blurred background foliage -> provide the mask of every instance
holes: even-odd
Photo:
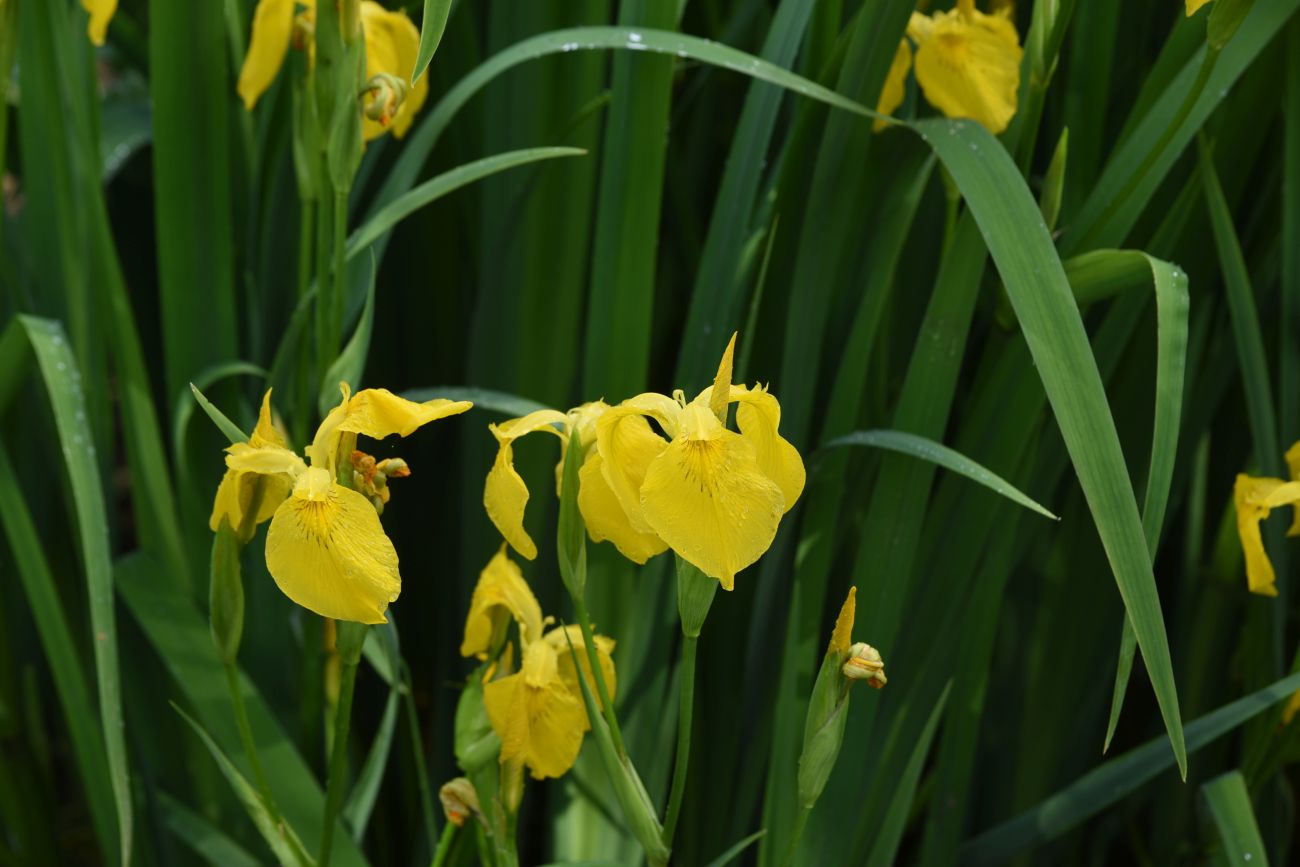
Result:
[[[1091,514],[1013,309],[1035,295],[989,262],[1041,227],[980,218],[925,140],[693,57],[604,50],[530,51],[447,116],[442,100],[486,60],[535,34],[594,24],[682,32],[737,47],[873,107],[913,5],[888,0],[464,0],[454,5],[430,75],[430,99],[407,139],[370,142],[350,198],[350,229],[414,183],[502,151],[566,144],[587,154],[512,168],[418,209],[351,263],[342,343],[358,326],[376,267],[363,383],[430,397],[470,388],[480,408],[378,451],[403,455],[413,469],[384,516],[406,579],[385,639],[400,639],[400,661],[362,669],[353,729],[353,769],[383,759],[355,790],[336,864],[426,864],[432,854],[416,741],[433,788],[455,775],[452,714],[471,666],[456,653],[474,579],[500,544],[480,504],[495,444],[485,427],[513,405],[495,391],[556,407],[706,385],[731,332],[740,331],[736,382],[770,382],[783,401],[782,432],[805,454],[810,485],[767,556],[718,599],[700,646],[694,759],[673,863],[705,864],[752,831],[767,830],[745,863],[785,863],[806,697],[835,613],[850,583],[858,586],[858,638],[881,648],[890,685],[855,700],[839,764],[802,840],[797,863],[1198,863],[1256,853],[1254,863],[1294,860],[1296,729],[1281,722],[1298,632],[1281,515],[1266,526],[1280,597],[1247,594],[1230,495],[1237,471],[1282,476],[1281,451],[1300,436],[1300,37],[1296,0],[1259,0],[1204,82],[1206,21],[1173,2],[1022,0],[1011,11],[1026,49],[1018,115],[1000,141],[1044,213],[1087,328],[1138,502],[1157,464],[1166,463],[1168,507],[1147,531],[1190,760],[1182,783],[1140,654],[1106,754],[1125,608]],[[246,430],[269,384],[298,444],[313,427],[322,374],[298,350],[300,212],[291,154],[292,93],[284,77],[246,114],[233,87],[253,11],[248,1],[122,0],[103,49],[88,44],[81,7],[63,0],[0,0],[4,189],[0,266],[3,551],[0,565],[0,864],[116,863],[125,826],[114,805],[129,796],[135,864],[253,864],[271,858],[207,750],[169,703],[198,719],[238,766],[243,761],[207,623],[208,512],[225,442],[191,402],[192,381]],[[244,558],[247,616],[241,659],[256,734],[284,809],[306,840],[318,829],[327,708],[321,623],[276,590],[254,544]],[[636,568],[601,544],[590,548],[589,602],[598,631],[616,638],[623,733],[654,800],[662,802],[673,758],[677,634],[669,558]],[[522,862],[633,863],[640,858],[590,746],[567,778],[529,787],[520,832]],[[917,459],[870,449],[822,448],[837,437],[869,428],[900,428],[947,444],[1009,479],[1062,518],[1052,523]],[[554,497],[535,495],[527,522],[544,553],[526,570],[546,612],[568,611],[553,562]],[[517,446],[517,463],[535,494],[549,486],[557,450],[547,438]],[[114,769],[104,703],[120,702],[128,779]],[[910,82],[900,118],[932,114]],[[1182,368],[1183,387],[1156,391],[1156,372]],[[101,657],[115,650],[121,691]],[[475,863],[468,838],[452,857]]]

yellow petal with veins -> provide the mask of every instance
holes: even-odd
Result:
[[[912,64],[912,51],[908,41],[905,37],[899,42],[876,107],[878,113],[891,116],[905,99],[906,78]],[[876,118],[873,122],[873,131],[878,132],[889,126],[889,121]]]
[[[436,399],[421,403],[411,401],[394,394],[386,388],[360,390],[348,401],[345,414],[338,427],[339,432],[359,433],[378,440],[394,434],[406,437],[420,427],[433,421],[465,412],[474,406],[471,402]]]
[[[507,557],[504,544],[481,573],[473,593],[460,650],[462,656],[476,656],[485,660],[489,651],[503,640],[509,622],[512,618],[518,623],[521,641],[524,646],[542,638],[543,618],[539,603],[526,582],[517,564]]]
[[[640,490],[643,513],[653,530],[679,555],[721,583],[725,590],[733,589],[735,574],[759,559],[772,543],[786,504],[780,487],[761,471],[753,446],[743,437],[725,429],[705,406],[693,402],[680,412],[680,434],[649,466]]]
[[[493,729],[501,740],[500,760],[502,764],[521,761],[527,765],[535,778],[559,777],[570,769],[578,756],[584,735],[589,726],[582,702],[571,694],[558,675],[557,655],[553,646],[546,642],[535,642],[525,650],[522,668],[519,673],[486,684],[484,688],[484,705]]]
[[[667,544],[652,532],[640,532],[633,527],[626,512],[606,480],[603,468],[604,462],[599,453],[593,450],[581,467],[578,504],[589,535],[596,542],[611,541],[623,556],[636,563],[643,564],[651,557],[658,555],[667,549]]]
[[[732,386],[731,399],[739,402],[736,415],[737,424],[743,437],[754,447],[757,462],[763,473],[781,488],[785,501],[785,511],[789,511],[800,497],[806,481],[805,467],[796,448],[778,434],[781,412],[777,399],[763,388],[747,389],[743,386]]]
[[[1275,573],[1262,541],[1260,523],[1272,509],[1283,505],[1300,503],[1300,482],[1285,482],[1277,479],[1252,477],[1239,473],[1234,486],[1234,503],[1236,507],[1239,536],[1244,553],[1249,591],[1262,595],[1276,596]]]
[[[363,495],[334,483],[325,469],[313,467],[300,476],[290,497],[277,509],[267,533],[265,554],[268,569],[282,591],[296,603],[326,618],[374,624],[386,622],[385,610],[398,596],[401,587],[397,555],[372,505]]]
[[[87,30],[88,36],[94,45],[99,46],[104,44],[108,25],[116,9],[118,0],[81,0],[82,6],[89,14],[89,20]]]
[[[564,414],[554,410],[539,410],[522,417],[488,427],[500,444],[497,455],[485,482],[483,503],[488,516],[508,543],[521,555],[528,559],[535,559],[538,551],[535,544],[524,528],[523,520],[529,492],[523,479],[514,468],[512,445],[515,440],[534,431],[547,431],[564,438],[562,427],[568,422]]]
[[[917,24],[915,15],[908,31],[919,37],[914,63],[917,80],[927,100],[948,117],[974,119],[996,134],[1005,130],[1016,110],[1022,52],[1014,25],[1004,15],[989,15],[976,11],[967,12],[937,12],[927,25]]]
[[[238,79],[237,90],[244,103],[245,109],[251,111],[262,94],[268,89],[282,66],[291,41],[294,12],[294,0],[259,0],[254,12],[249,46]]]
[[[574,662],[574,654],[570,649],[570,643],[580,662],[582,675],[598,707],[603,708],[580,625],[553,628],[545,635],[545,641],[553,647],[557,654],[557,675],[574,697],[582,701],[582,692]],[[615,701],[617,688],[617,675],[611,655],[616,645],[614,640],[602,635],[593,635],[598,661],[611,701]]]

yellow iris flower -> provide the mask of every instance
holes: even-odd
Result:
[[[251,110],[279,72],[293,38],[297,0],[260,0],[254,12],[249,48],[239,76],[237,88],[247,110]],[[366,78],[387,74],[408,82],[418,54],[419,32],[404,12],[388,10],[374,0],[361,0],[360,9],[366,52]],[[363,135],[366,140],[371,140],[391,129],[395,137],[400,138],[406,134],[429,92],[427,75],[414,84],[386,126],[368,117],[363,120]],[[314,4],[309,4],[300,16],[305,29],[314,25]]]
[[[914,63],[917,81],[927,101],[948,117],[974,119],[995,134],[1004,131],[1016,111],[1022,52],[1016,30],[1006,6],[993,14],[982,13],[975,6],[975,0],[958,0],[956,8],[927,15],[914,11],[908,24],[907,35],[898,49],[881,93],[877,109],[883,113],[891,113],[902,101],[908,66]],[[908,38],[916,44],[915,57],[907,46]]]
[[[354,394],[342,383],[342,401],[322,422],[307,452],[310,465],[286,447],[270,426],[269,391],[265,397],[257,431],[248,443],[237,443],[227,448],[227,472],[218,491],[210,523],[214,526],[235,516],[241,520],[249,504],[243,495],[252,474],[263,476],[266,487],[255,522],[271,517],[266,540],[266,563],[279,588],[296,603],[327,618],[368,623],[386,623],[385,610],[401,591],[397,555],[380,522],[377,511],[365,495],[336,482],[339,466],[346,466],[357,434],[379,439],[395,434],[405,437],[425,423],[469,410],[471,403],[437,399],[422,404],[408,401],[384,389],[365,389]]]
[[[480,576],[472,600],[460,653],[483,658],[503,643],[510,618],[518,624],[523,659],[520,670],[484,684],[484,705],[491,725],[501,741],[500,763],[527,766],[535,778],[560,777],[574,765],[589,725],[571,647],[577,652],[588,687],[595,692],[593,675],[579,626],[558,627],[542,634],[545,623],[539,605],[516,564],[508,559],[503,546]],[[611,656],[616,642],[598,634],[594,639],[600,668],[612,699],[616,689],[616,671]]]
[[[87,29],[88,37],[94,45],[99,46],[104,44],[108,25],[116,10],[119,0],[81,0],[81,5],[89,14],[89,21]]]
[[[1252,593],[1276,597],[1275,573],[1262,542],[1260,524],[1273,509],[1286,505],[1300,505],[1300,481],[1285,482],[1275,478],[1260,478],[1239,474],[1234,485],[1234,502],[1237,513],[1237,526],[1245,558],[1248,586]],[[1300,535],[1300,528],[1294,523],[1287,535]],[[1288,454],[1289,459],[1296,450],[1294,446]]]
[[[513,466],[512,444],[516,439],[534,431],[551,431],[567,445],[570,430],[578,430],[585,453],[580,472],[578,504],[592,540],[613,542],[623,555],[640,564],[669,548],[731,590],[735,574],[754,562],[769,548],[782,516],[794,505],[804,487],[805,471],[797,450],[779,435],[780,405],[765,388],[731,384],[734,335],[713,384],[688,404],[682,395],[640,394],[612,408],[602,402],[585,404],[566,414],[546,409],[490,427],[500,447],[485,485],[484,504],[490,518],[515,551],[532,560],[537,548],[522,526],[528,490]],[[731,403],[737,404],[736,417],[739,433],[727,429],[726,420]],[[656,422],[666,439],[647,420]]]

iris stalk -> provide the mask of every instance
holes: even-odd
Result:
[[[336,709],[334,735],[328,772],[324,820],[319,855],[317,861],[318,867],[329,867],[335,826],[341,808],[347,773],[347,744],[358,663],[367,628],[364,624],[338,621],[336,625],[336,642],[341,662],[340,691]]]

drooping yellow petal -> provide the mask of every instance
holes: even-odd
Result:
[[[280,589],[296,603],[324,617],[366,623],[385,623],[385,610],[398,596],[401,587],[397,555],[372,505],[363,495],[334,483],[326,470],[314,466],[299,477],[292,494],[277,510],[266,535],[266,565]]]
[[[259,0],[253,15],[252,31],[247,53],[238,79],[237,90],[244,103],[245,109],[251,111],[260,97],[270,86],[283,64],[291,40],[294,14],[294,0]]]
[[[900,42],[893,59],[879,98],[876,109],[880,114],[891,115],[901,105],[905,97],[906,78],[912,64],[912,51],[909,41],[905,37]],[[889,121],[877,118],[873,123],[873,131],[878,132],[889,126]]]
[[[640,532],[633,527],[623,507],[606,480],[603,468],[604,462],[599,453],[593,450],[580,469],[580,484],[578,502],[589,536],[596,542],[611,541],[623,556],[638,564],[644,564],[648,559],[667,550],[667,544],[652,532]]]
[[[490,519],[508,543],[521,555],[528,559],[535,559],[537,552],[536,545],[523,527],[523,520],[529,492],[524,481],[514,468],[512,445],[515,440],[534,431],[548,431],[562,438],[566,435],[561,428],[568,422],[564,414],[553,410],[539,410],[522,417],[488,427],[499,443],[497,456],[485,482],[483,503]]]
[[[296,478],[307,469],[306,465],[298,455],[287,449],[275,446],[267,446],[256,448],[247,443],[237,443],[227,447],[226,463],[228,468],[239,471],[273,475],[278,474],[287,474]]]
[[[540,605],[527,584],[517,564],[507,557],[504,544],[481,573],[473,593],[460,650],[462,656],[476,656],[485,660],[490,649],[500,643],[512,618],[518,623],[521,643],[525,646],[542,637],[543,621]]]
[[[847,653],[852,643],[851,637],[855,618],[856,601],[856,587],[851,585],[844,603],[837,617],[827,651],[829,653]]]
[[[1185,13],[1187,17],[1190,17],[1196,13],[1200,8],[1210,2],[1210,0],[1185,0]]]
[[[582,675],[598,707],[603,707],[580,626],[570,625],[553,629],[546,634],[545,639],[557,652],[557,675],[573,696],[581,702],[582,694],[569,642],[580,660]],[[611,655],[616,645],[615,641],[605,636],[593,635],[594,642],[600,667],[611,701],[615,701],[617,688],[617,675]]]
[[[89,14],[89,20],[87,30],[88,37],[94,45],[99,46],[104,44],[108,25],[116,9],[118,0],[81,0],[82,6]]]
[[[260,409],[258,421],[249,439],[249,445],[255,448],[270,446],[285,448],[287,444],[286,439],[274,423],[271,402],[272,389],[268,389],[265,393]]]
[[[602,461],[599,466],[608,485],[628,519],[631,529],[638,533],[654,533],[653,529],[643,515],[640,491],[649,464],[669,445],[664,439],[653,431],[644,416],[649,415],[659,421],[671,437],[676,431],[678,414],[682,411],[677,403],[661,395],[643,394],[605,412],[597,424],[597,447]],[[602,528],[601,532],[607,534],[612,531]]]
[[[1275,573],[1262,542],[1260,523],[1272,509],[1283,505],[1300,503],[1300,482],[1284,482],[1278,479],[1260,478],[1239,474],[1234,485],[1234,503],[1236,507],[1238,531],[1245,558],[1248,586],[1252,593],[1276,597]]]
[[[430,422],[465,412],[473,407],[472,402],[436,399],[421,403],[411,401],[394,394],[386,388],[360,390],[348,401],[345,415],[338,427],[339,432],[359,433],[378,440],[394,434],[406,437],[422,426]]]
[[[1022,52],[1014,25],[1004,15],[987,15],[978,11],[936,12],[929,25],[909,26],[909,32],[919,35],[915,63],[916,78],[927,100],[948,117],[975,119],[995,134],[1005,130],[1016,110]]]
[[[484,688],[484,705],[491,724],[501,741],[500,763],[522,762],[527,765],[535,778],[559,777],[570,769],[578,756],[584,735],[589,726],[583,704],[570,693],[558,675],[555,647],[546,642],[535,642],[525,650],[522,670],[518,673],[486,684]]]
[[[409,83],[418,52],[419,32],[403,11],[390,11],[372,0],[363,0],[361,7],[362,24],[366,43],[366,78],[385,72]],[[387,127],[367,117],[363,121],[363,134],[366,141],[375,138],[391,129],[395,137],[400,138],[404,136],[427,96],[428,82],[423,75],[420,80],[408,93]]]
[[[796,448],[778,434],[781,412],[778,400],[765,389],[757,388],[751,390],[741,386],[733,386],[731,399],[739,402],[736,415],[737,424],[743,437],[753,446],[758,464],[763,473],[782,489],[787,513],[793,507],[801,494],[806,480],[805,468]]]
[[[743,437],[725,429],[706,408],[694,402],[683,409],[680,418],[680,434],[649,466],[640,490],[644,516],[654,530],[675,552],[710,576],[719,580],[726,591],[734,587],[734,575],[757,560],[770,547],[786,504],[780,487],[760,470],[753,446]]]

